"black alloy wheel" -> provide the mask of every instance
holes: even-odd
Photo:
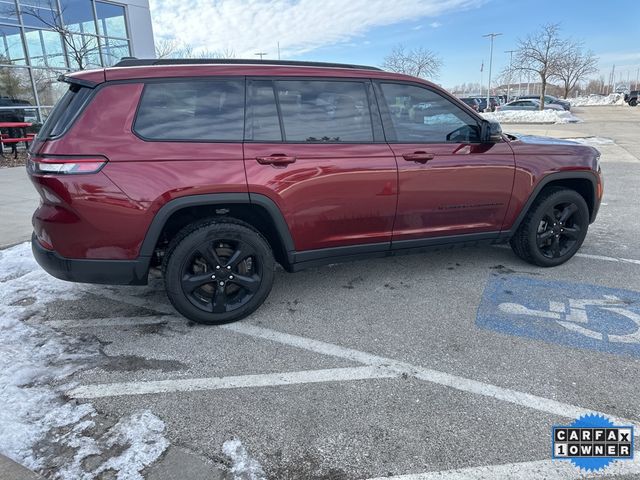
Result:
[[[561,257],[571,250],[580,238],[581,234],[581,225],[577,221],[578,206],[574,203],[562,203],[551,207],[545,212],[539,224],[536,237],[537,241],[537,246],[544,257],[551,258],[557,258]]]
[[[559,265],[570,259],[580,248],[586,236],[590,220],[589,209],[585,200],[580,193],[570,189],[561,187],[550,187],[541,192],[530,208],[510,241],[512,249],[519,257],[528,262],[539,266],[548,267]]]
[[[230,322],[247,316],[262,304],[270,290],[273,280],[274,259],[269,245],[260,233],[244,223],[226,220],[188,228],[178,236],[165,261],[165,284],[168,296],[176,309],[186,317],[200,323],[216,324]]]

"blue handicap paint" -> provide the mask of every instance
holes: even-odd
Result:
[[[556,281],[538,280],[527,277],[509,275],[490,279],[486,287],[477,313],[476,324],[480,327],[508,334],[532,338],[573,347],[596,350],[618,354],[640,356],[640,292],[592,285]]]

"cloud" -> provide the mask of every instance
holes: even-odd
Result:
[[[442,24],[436,21],[435,21],[431,23],[430,22],[430,27],[435,28],[437,28],[441,26]]]
[[[194,52],[232,49],[238,56],[252,58],[258,50],[269,52],[268,57],[275,58],[278,40],[283,56],[299,55],[321,47],[348,41],[356,37],[360,37],[373,28],[426,17],[435,17],[447,12],[471,8],[479,5],[486,0],[396,0],[392,2],[385,0],[322,0],[150,0],[155,37],[159,39],[176,39],[181,43],[193,47]]]

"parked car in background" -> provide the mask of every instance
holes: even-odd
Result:
[[[26,170],[42,199],[33,216],[32,250],[37,261],[51,275],[71,282],[146,285],[150,267],[161,267],[167,296],[178,311],[193,321],[215,325],[245,318],[262,304],[273,287],[276,261],[289,271],[360,258],[383,257],[456,243],[510,243],[515,253],[530,264],[548,267],[563,264],[577,252],[598,212],[603,190],[598,151],[590,146],[554,139],[503,134],[498,123],[491,122],[436,85],[421,79],[361,66],[285,61],[188,59],[140,60],[130,58],[106,69],[63,74],[68,89],[46,121],[31,148]]]
[[[633,106],[637,106],[638,104],[638,100],[640,92],[639,90],[634,90],[624,96],[624,100],[628,105]]]
[[[464,98],[460,98],[460,100],[471,107],[475,111],[480,111],[480,103],[479,99],[471,97],[462,97]]]
[[[556,105],[560,105],[565,111],[570,111],[572,105],[567,100],[563,100],[551,95],[545,95],[545,105],[549,104]],[[536,99],[539,101],[541,95],[527,95],[525,96],[521,96],[516,100],[529,99]]]
[[[485,97],[479,97],[476,99],[480,102],[479,109],[480,112],[484,112],[486,110],[487,106],[487,98]],[[490,97],[489,102],[490,100],[490,111],[495,111],[496,107],[500,104],[496,97]]]
[[[496,110],[498,111],[521,110],[529,110],[531,111],[540,110],[540,101],[536,99],[528,99],[526,100],[517,100],[513,101],[501,106],[498,106]],[[544,110],[553,110],[564,111],[564,108],[559,105],[550,103],[544,105]]]

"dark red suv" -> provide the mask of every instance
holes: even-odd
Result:
[[[596,149],[567,141],[507,135],[462,102],[430,82],[362,66],[290,62],[138,60],[127,58],[113,68],[75,73],[60,78],[70,86],[46,122],[33,145],[27,170],[42,199],[34,217],[33,253],[42,267],[55,277],[76,282],[145,285],[150,267],[162,266],[167,293],[176,310],[194,321],[215,324],[241,319],[259,307],[271,289],[276,261],[291,272],[310,266],[365,257],[382,257],[451,243],[510,242],[518,257],[542,267],[563,264],[579,249],[598,210],[602,194],[599,155]]]

